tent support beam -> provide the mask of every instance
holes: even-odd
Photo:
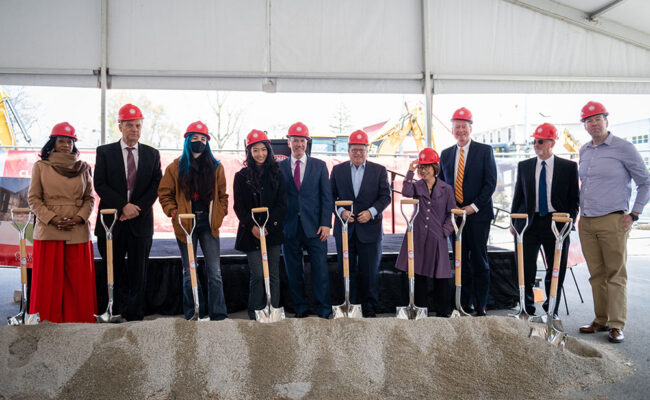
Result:
[[[429,49],[429,0],[422,0],[422,26],[423,42],[422,55],[423,53],[424,75],[423,77],[424,81],[423,89],[425,97],[425,116],[426,126],[425,131],[426,147],[433,148],[433,134],[431,116],[432,118],[432,76],[430,68],[428,49]]]
[[[100,74],[101,106],[100,114],[101,118],[101,135],[100,144],[102,145],[106,143],[106,138],[107,134],[106,129],[106,101],[107,79],[107,61],[108,19],[108,0],[102,0],[101,5],[101,63]]]
[[[614,1],[589,14],[588,13],[588,18],[591,22],[592,21],[624,2],[625,0],[614,0]]]

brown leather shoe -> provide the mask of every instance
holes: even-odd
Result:
[[[613,343],[620,343],[624,341],[624,335],[622,329],[613,328],[609,330],[608,340]]]
[[[591,324],[583,326],[579,328],[580,333],[592,333],[606,331],[608,330],[607,326],[601,325],[593,321]]]

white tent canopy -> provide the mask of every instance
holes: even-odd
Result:
[[[186,1],[164,0],[32,0],[0,2],[0,84],[130,88],[204,89],[300,92],[423,93],[429,85],[434,93],[498,93],[519,92],[542,93],[650,93],[650,3],[646,0],[560,0],[355,0],[249,0],[227,1],[202,0]],[[102,86],[101,70],[106,71],[106,84]]]

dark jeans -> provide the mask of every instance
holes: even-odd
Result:
[[[287,276],[293,299],[295,313],[307,312],[309,305],[308,299],[305,295],[303,249],[307,250],[310,256],[311,265],[312,288],[316,304],[313,311],[320,316],[325,317],[331,315],[331,304],[327,257],[327,243],[321,241],[319,237],[307,238],[304,232],[299,219],[296,237],[288,238],[283,245],[283,252]]]
[[[250,273],[250,282],[248,306],[248,314],[250,319],[255,319],[255,315],[254,311],[263,309],[266,305],[266,293],[265,289],[261,254],[261,250],[246,252]],[[279,307],[280,299],[280,289],[279,262],[281,249],[281,245],[267,245],[267,253],[270,283],[271,297],[271,305],[276,308]]]
[[[152,237],[142,237],[134,236],[129,229],[123,229],[113,237],[114,267],[114,302],[113,311],[115,315],[120,314],[129,321],[143,319],[145,312],[145,299],[147,268],[152,241]],[[97,283],[101,289],[106,290],[106,237],[97,237],[98,249],[104,261],[96,271]],[[102,313],[105,308],[106,304],[97,304]]]
[[[199,304],[199,317],[203,318],[207,313],[211,320],[224,320],[227,316],[227,312],[223,289],[223,285],[220,268],[220,245],[219,238],[216,238],[212,235],[209,224],[209,214],[205,212],[196,212],[196,226],[192,235],[195,259],[198,249],[197,244],[199,242],[204,256],[208,287],[208,298],[207,311],[205,302],[201,301],[203,298],[201,282],[197,278]],[[183,271],[183,306],[185,318],[187,319],[191,318],[194,312],[194,300],[192,291],[190,270],[188,257],[187,244],[177,239],[177,243],[181,252]]]

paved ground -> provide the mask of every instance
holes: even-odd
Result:
[[[578,327],[593,320],[592,296],[588,280],[589,276],[586,265],[579,265],[573,269],[585,303],[581,303],[576,287],[569,272],[566,277],[565,286],[569,309],[568,316],[563,302],[560,311],[560,315],[567,333],[585,340],[601,343],[614,348],[619,351],[632,362],[636,372],[621,382],[607,384],[585,390],[578,397],[590,398],[602,396],[607,398],[646,399],[650,397],[650,315],[647,296],[650,292],[650,240],[647,234],[640,232],[632,236],[630,243],[630,255],[628,261],[628,320],[625,332],[626,339],[624,343],[615,345],[607,343],[607,333],[588,335],[578,333]],[[16,314],[19,306],[12,301],[13,291],[19,289],[19,272],[14,269],[0,268],[0,323],[4,324],[7,316]],[[492,311],[490,315],[506,315],[508,310]],[[246,318],[246,312],[240,312],[230,317],[237,318]],[[392,317],[387,314],[382,317]]]

